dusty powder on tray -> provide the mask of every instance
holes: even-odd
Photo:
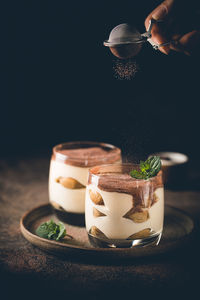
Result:
[[[126,60],[120,60],[118,59],[113,61],[113,65],[114,75],[116,79],[121,80],[130,80],[135,77],[135,76],[139,69],[139,67],[135,60],[130,59]]]

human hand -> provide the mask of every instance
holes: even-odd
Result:
[[[184,5],[182,1],[178,0],[165,0],[151,12],[148,16],[145,21],[146,31],[148,27],[150,19],[160,20],[164,21],[153,24],[152,31],[152,39],[155,43],[160,44],[172,41],[170,44],[159,48],[160,51],[166,54],[169,54],[170,50],[173,50],[185,53],[185,54],[190,55],[197,51],[197,49],[200,49],[200,30],[197,30],[196,26],[193,21],[188,17],[190,9]],[[188,28],[185,27],[187,22]],[[192,5],[190,2],[190,6]]]

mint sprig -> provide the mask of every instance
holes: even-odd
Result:
[[[149,157],[146,161],[140,161],[140,170],[131,170],[130,175],[131,176],[134,178],[139,179],[144,179],[146,180],[157,175],[161,168],[161,161],[160,157],[156,156],[151,156],[153,157]]]
[[[36,230],[36,234],[41,237],[44,238],[52,240],[54,240],[58,241],[63,238],[66,234],[66,230],[64,224],[61,222],[60,221],[57,225],[53,220],[50,220],[40,225]]]

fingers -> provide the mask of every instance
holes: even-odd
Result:
[[[153,24],[151,32],[152,36],[152,40],[158,45],[169,42],[171,40],[175,40],[171,44],[163,47],[159,47],[159,50],[167,55],[171,50],[182,52],[188,55],[192,54],[200,50],[200,31],[195,30],[184,35],[180,35],[180,34],[176,27],[173,23],[175,20],[175,12],[178,7],[179,6],[175,7],[175,0],[165,0],[149,14],[145,21],[145,26],[147,31],[149,26],[149,22],[152,18],[158,21],[164,21]],[[174,34],[176,31],[176,35]]]
[[[155,43],[159,45],[164,43],[168,42],[168,40],[166,36],[164,35],[162,30],[160,26],[158,25],[160,24],[154,24],[152,28],[152,32],[151,30],[152,35],[152,39]],[[165,54],[168,54],[170,50],[170,46],[168,44],[167,46],[159,47],[159,50]]]
[[[166,0],[163,2],[149,14],[145,21],[145,25],[147,31],[148,28],[150,19],[161,20],[165,20],[168,16],[173,6],[174,2],[174,0]],[[155,43],[160,44],[168,42],[169,40],[161,28],[160,24],[158,23],[159,24],[154,24],[152,27],[152,32],[151,30],[152,35],[152,39]],[[163,46],[165,47],[160,47],[159,50],[165,54],[168,54],[170,51],[170,46]]]
[[[194,53],[195,52],[199,51],[200,47],[200,31],[195,30],[193,31],[188,33],[179,38],[179,40],[175,40],[170,46],[170,49],[181,52],[183,52],[188,55],[190,55]]]
[[[145,21],[145,27],[147,31],[147,27],[148,29],[150,19],[154,18],[156,20],[163,20],[167,17],[171,10],[173,6],[174,2],[174,0],[166,0],[163,2],[150,13],[147,17]]]

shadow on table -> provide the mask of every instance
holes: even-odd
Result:
[[[199,236],[200,232],[200,229],[196,226],[193,232],[179,245],[175,244],[173,248],[169,249],[165,252],[155,254],[151,254],[146,256],[140,257],[135,257],[129,258],[131,257],[125,255],[120,258],[116,256],[110,255],[106,252],[98,256],[96,253],[87,254],[78,252],[77,255],[74,252],[70,254],[65,255],[61,254],[56,256],[57,259],[61,261],[69,261],[73,263],[93,265],[100,266],[126,266],[135,265],[139,266],[158,263],[164,263],[171,262],[169,263],[178,262],[190,262],[190,264],[195,264],[196,259],[198,259],[200,250],[200,240]],[[54,254],[49,253],[49,255],[54,256]]]

